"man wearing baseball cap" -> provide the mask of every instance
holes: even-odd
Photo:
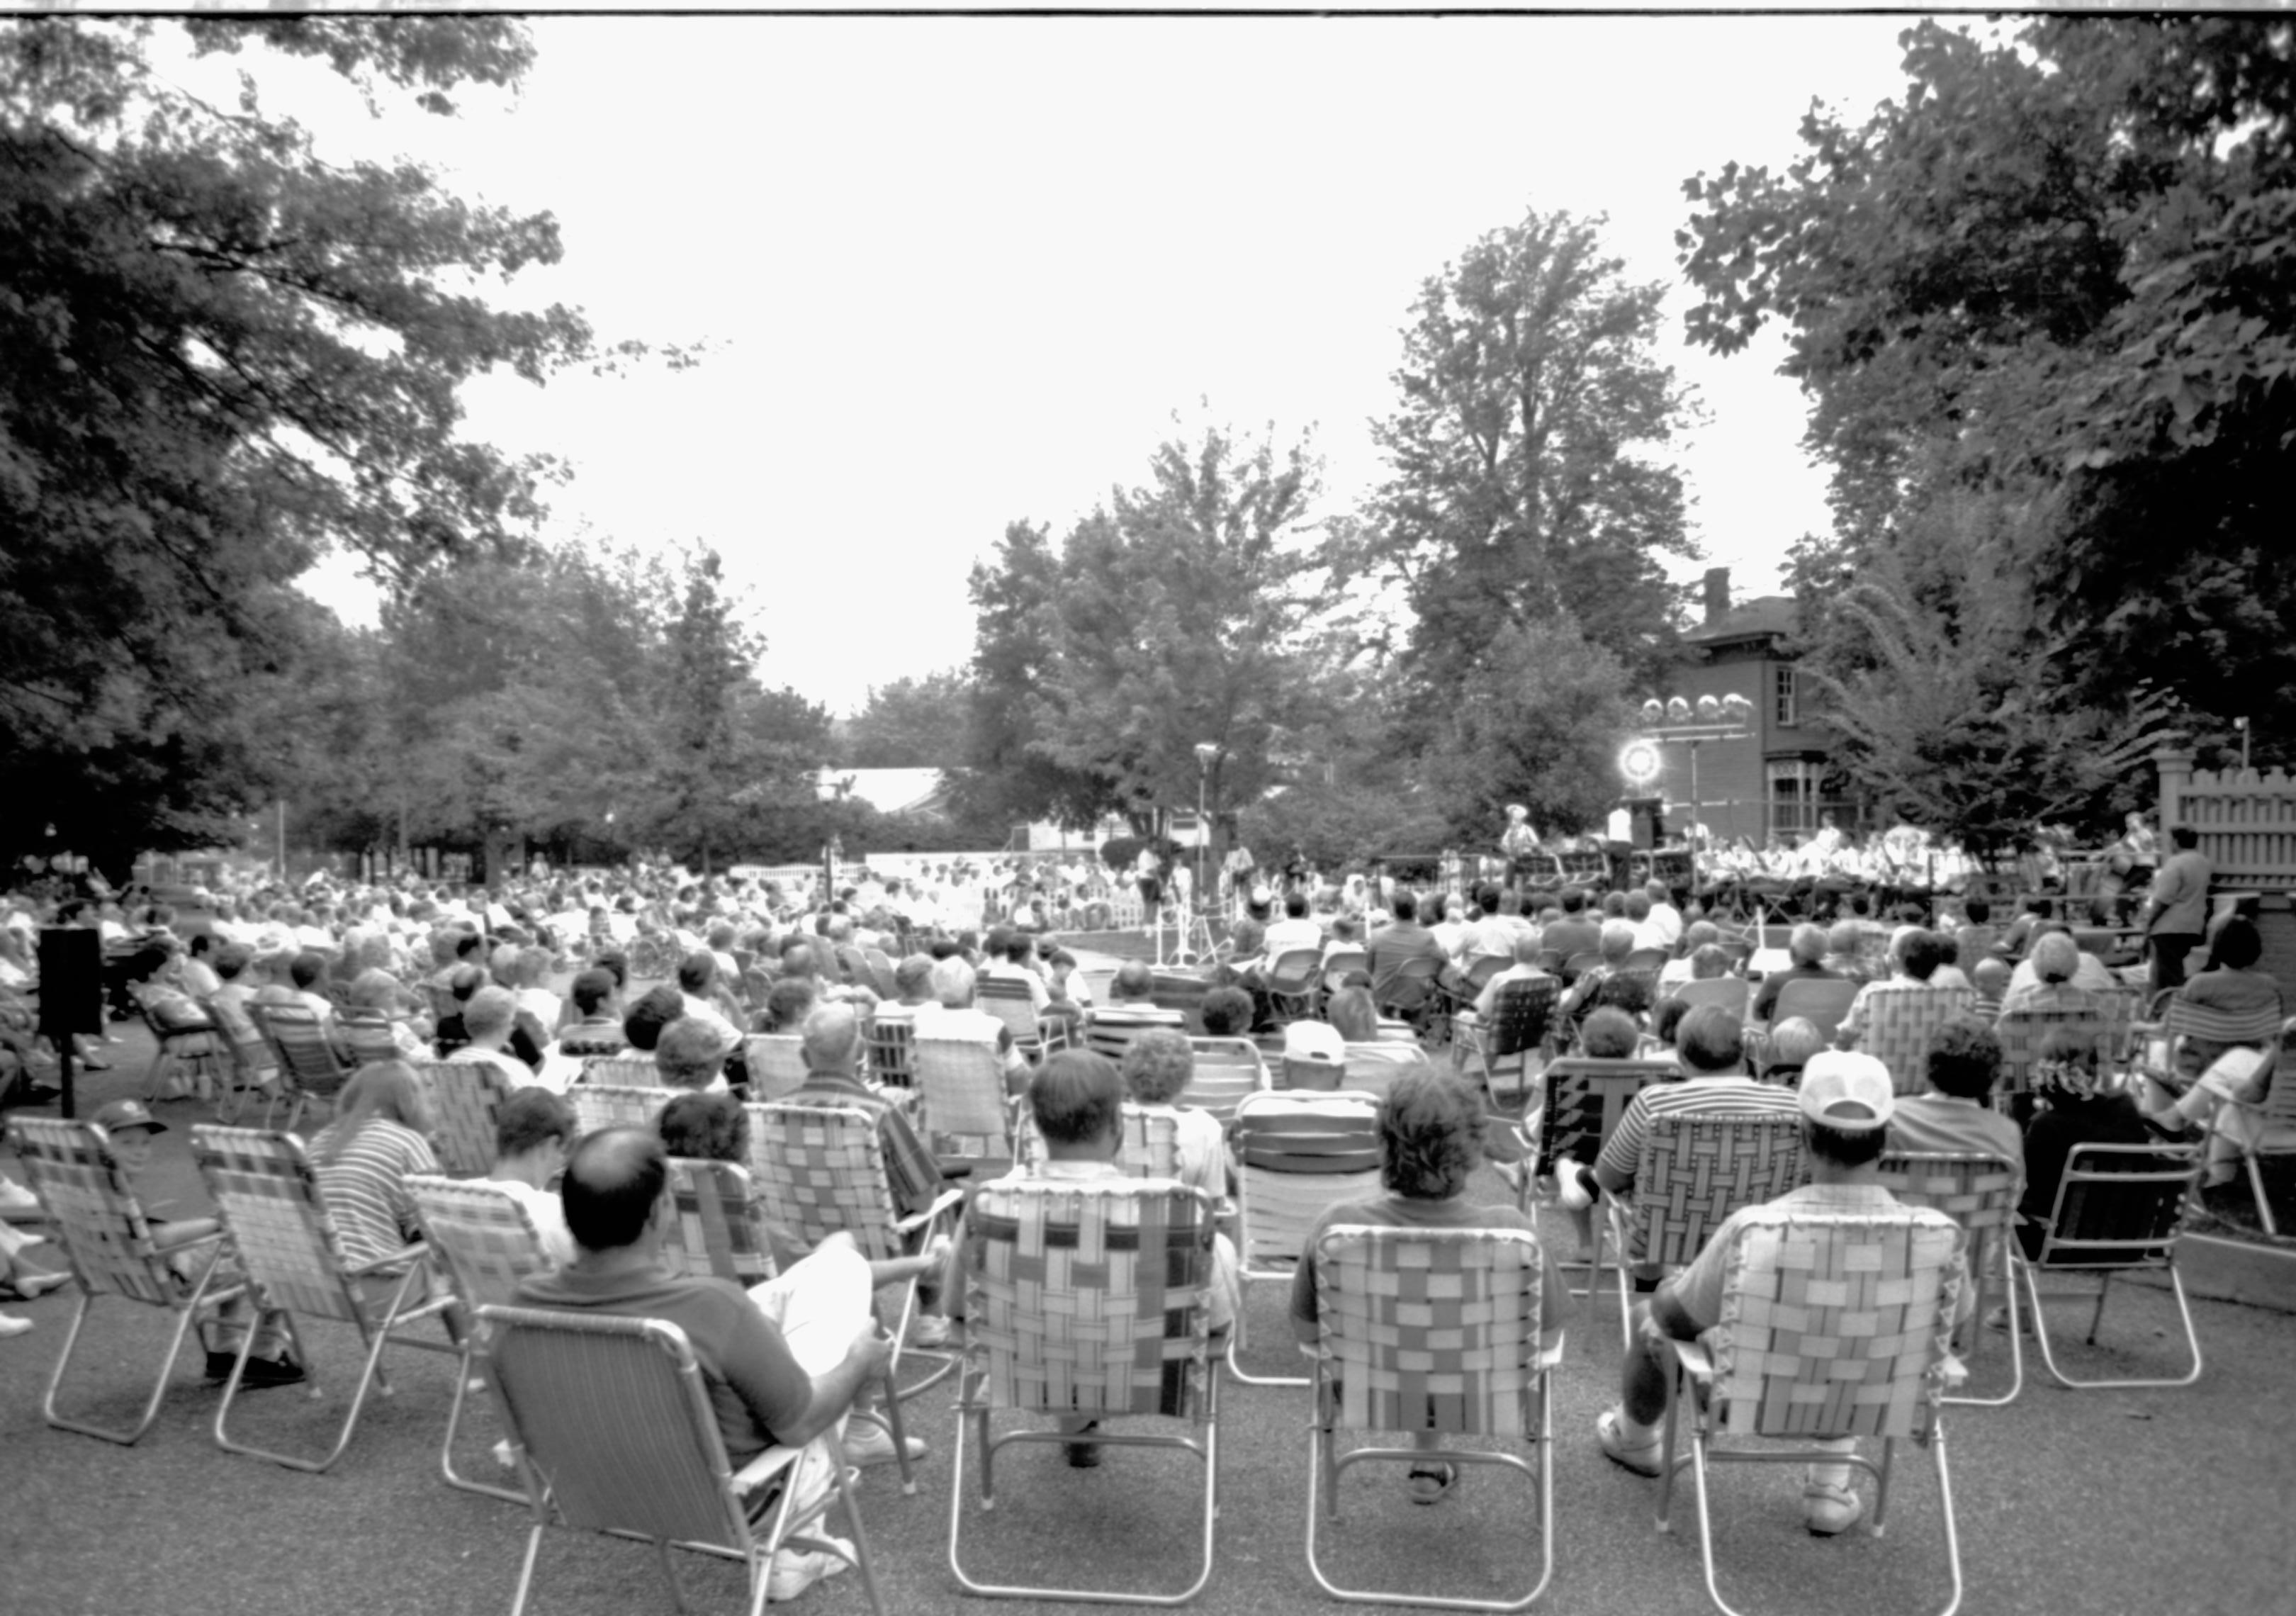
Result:
[[[1808,1061],[1797,1095],[1808,1182],[1769,1204],[1833,1211],[1882,1210],[1943,1219],[1944,1214],[1905,1209],[1881,1182],[1878,1164],[1886,1147],[1894,1103],[1890,1073],[1882,1061],[1863,1053],[1828,1050]],[[1668,1387],[1660,1344],[1664,1340],[1693,1341],[1721,1317],[1726,1257],[1740,1224],[1756,1209],[1745,1209],[1727,1218],[1689,1266],[1634,1309],[1635,1344],[1625,1358],[1621,1402],[1599,1416],[1597,1440],[1607,1457],[1637,1474],[1656,1477],[1663,1462],[1661,1431]],[[1850,1469],[1845,1463],[1809,1465],[1804,1488],[1805,1523],[1813,1535],[1832,1536],[1844,1531],[1863,1515],[1864,1499],[1850,1487]],[[1811,1444],[1849,1453],[1853,1440],[1842,1438]],[[1960,1288],[1964,1309],[1974,1301],[1967,1284]]]

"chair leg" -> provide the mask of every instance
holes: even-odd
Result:
[[[671,1552],[671,1546],[668,1538],[656,1538],[655,1543],[660,1568],[669,1587],[674,1609],[682,1616],[685,1616],[689,1610]]]
[[[2243,1153],[2259,1217],[2267,1234],[2276,1236],[2278,1233],[2262,1175],[2259,1155],[2253,1150]]]
[[[526,1549],[521,1564],[511,1616],[521,1616],[528,1599],[539,1548],[547,1525],[545,1519],[537,1518],[530,1529]]]
[[[370,1327],[362,1317],[358,1326],[368,1343],[368,1350],[348,1410],[334,1445],[323,1457],[314,1460],[267,1450],[232,1439],[227,1429],[228,1415],[238,1393],[258,1330],[252,1323],[245,1333],[214,1423],[214,1437],[218,1446],[231,1451],[264,1458],[290,1468],[319,1474],[330,1468],[347,1449],[367,1398],[381,1380],[380,1367],[383,1349],[391,1341],[390,1325],[401,1322],[401,1307],[409,1286],[428,1270],[420,1260],[411,1265],[395,1290],[383,1324]],[[283,1309],[290,1328],[293,1332],[292,1316]],[[319,1395],[319,1388],[314,1382],[310,1395]]]
[[[1250,1374],[1241,1367],[1240,1356],[1245,1345],[1246,1327],[1246,1308],[1239,1306],[1234,1325],[1229,1333],[1226,1359],[1228,1373],[1241,1383],[1259,1386],[1303,1387],[1312,1383],[1308,1376],[1265,1376]],[[1251,1276],[1246,1274],[1247,1285]],[[1245,1300],[1250,1296],[1247,1289]]]
[[[522,1489],[510,1489],[461,1475],[455,1468],[454,1453],[463,1414],[467,1405],[469,1387],[477,1366],[475,1358],[467,1342],[456,1367],[456,1380],[439,1459],[444,1481],[451,1487],[516,1504],[527,1504],[529,1497]]]
[[[2015,1261],[2004,1251],[2003,1291],[2012,1373],[2009,1390],[1997,1397],[1940,1396],[1941,1404],[1971,1407],[2005,1407],[2015,1401],[2021,1392],[2024,1376],[2019,1290],[2014,1273],[2007,1267]],[[1966,1357],[1973,1361],[1975,1342],[1985,1333],[1985,1292],[1980,1288],[1975,1310],[1971,1314],[1972,1349]]]
[[[132,1427],[122,1429],[104,1427],[61,1415],[57,1408],[57,1398],[94,1301],[94,1294],[83,1289],[62,1349],[52,1371],[43,1400],[42,1414],[50,1425],[127,1447],[136,1443],[155,1421],[168,1388],[171,1374],[221,1251],[219,1247],[190,1300],[180,1308],[169,1344],[139,1419]]]
[[[2183,1375],[2172,1378],[2077,1380],[2067,1374],[2056,1361],[2040,1294],[2038,1274],[2030,1264],[2016,1258],[2016,1266],[2024,1279],[2038,1344],[2046,1372],[2062,1385],[2076,1390],[2169,1388],[2194,1384],[2202,1374],[2203,1361],[2186,1294],[2173,1260],[2167,1265],[2172,1292],[2177,1305],[2191,1359],[2191,1368]]]

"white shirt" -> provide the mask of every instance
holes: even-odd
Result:
[[[564,1218],[562,1200],[558,1194],[516,1180],[488,1179],[488,1185],[510,1194],[525,1207],[535,1226],[543,1251],[554,1265],[562,1267],[573,1261],[574,1244]]]
[[[1649,918],[1649,924],[1659,931],[1664,939],[1659,946],[1670,949],[1679,941],[1685,924],[1682,914],[1669,903],[1653,901]]]

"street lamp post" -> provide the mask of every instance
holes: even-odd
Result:
[[[1643,703],[1644,737],[1629,745],[1621,767],[1634,771],[1632,758],[1637,746],[1656,747],[1669,742],[1685,742],[1689,751],[1691,821],[1693,825],[1702,820],[1698,752],[1707,741],[1745,739],[1751,732],[1752,702],[1734,692],[1718,698],[1711,694],[1700,696],[1694,704],[1679,694],[1665,701],[1653,697]],[[1656,780],[1660,769],[1652,766],[1639,785]]]
[[[1196,824],[1195,874],[1190,910],[1204,898],[1204,859],[1208,836],[1207,816],[1207,789],[1209,770],[1220,753],[1220,746],[1211,742],[1199,742],[1193,748],[1199,765],[1199,798]],[[1184,928],[1178,958],[1184,961],[1188,957],[1188,948],[1190,915],[1184,915],[1181,921]]]

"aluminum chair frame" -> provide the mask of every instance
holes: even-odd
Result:
[[[512,1436],[533,1515],[510,1616],[525,1611],[544,1536],[553,1527],[651,1541],[678,1610],[687,1608],[670,1549],[680,1548],[742,1563],[750,1582],[749,1616],[763,1616],[774,1557],[783,1548],[831,1552],[857,1567],[873,1613],[883,1612],[865,1529],[853,1491],[856,1481],[833,1426],[824,1435],[835,1476],[818,1503],[798,1513],[793,1480],[803,1449],[772,1447],[737,1472],[731,1467],[702,1376],[683,1330],[665,1320],[488,1305],[479,1309],[488,1382]],[[592,1461],[611,1478],[601,1481],[565,1458],[554,1414],[570,1407],[582,1412],[566,1442],[614,1440],[619,1463]],[[668,1383],[640,1388],[657,1419],[607,1423],[600,1415],[637,1402],[630,1385],[633,1369],[641,1376],[668,1376]],[[783,1485],[761,1537],[751,1525],[742,1497],[779,1475]],[[833,1505],[841,1507],[855,1548],[849,1558],[813,1530]],[[667,1456],[654,1444],[679,1423],[692,1447]],[[529,1395],[529,1374],[538,1379],[580,1382],[573,1391],[560,1384]],[[553,1358],[547,1374],[521,1365],[529,1353]],[[666,1473],[660,1461],[690,1454],[691,1469]],[[634,1468],[649,1474],[649,1486],[633,1490],[625,1484]],[[588,1349],[567,1346],[585,1338],[614,1346]],[[607,1366],[596,1362],[611,1351],[621,1361]]]
[[[308,1373],[311,1360],[295,1318],[299,1310],[355,1325],[367,1351],[336,1442],[316,1460],[259,1448],[230,1434],[229,1420],[258,1330],[247,1327],[216,1414],[213,1431],[217,1446],[304,1472],[321,1474],[348,1449],[369,1393],[393,1394],[380,1361],[389,1343],[460,1354],[456,1342],[420,1341],[397,1333],[407,1325],[447,1311],[445,1297],[407,1305],[407,1298],[428,1272],[427,1248],[419,1243],[373,1263],[348,1267],[303,1143],[290,1133],[196,1124],[191,1131],[195,1161],[248,1279],[250,1295],[261,1313],[279,1315]],[[371,1318],[355,1283],[369,1277],[387,1279],[404,1264],[379,1323]],[[315,1378],[309,1395],[320,1395]]]
[[[980,975],[976,980],[975,1005],[995,1016],[1010,1030],[1015,1045],[1032,1063],[1040,1061],[1045,1052],[1045,1040],[1037,1012],[1027,982],[1010,977]]]
[[[494,1160],[496,1121],[503,1106],[513,1093],[508,1079],[492,1062],[423,1061],[410,1063],[424,1083],[435,1121],[431,1140],[443,1176],[458,1178],[481,1177],[490,1170]]]
[[[1389,980],[1384,995],[1374,994],[1374,1008],[1381,1016],[1407,1021],[1414,1013],[1424,1013],[1430,1036],[1440,1042],[1447,1041],[1451,1013],[1439,978],[1446,962],[1432,956],[1419,956],[1405,961]]]
[[[1264,1056],[1257,1046],[1246,1038],[1210,1037],[1190,1039],[1194,1059],[1194,1072],[1182,1098],[1187,1105],[1210,1112],[1225,1125],[1232,1120],[1237,1107],[1252,1094],[1268,1091],[1271,1080]]]
[[[1671,1060],[1567,1056],[1548,1062],[1545,1074],[1546,1090],[1533,1158],[1552,1174],[1554,1165],[1567,1157],[1591,1166],[1636,1093],[1653,1083],[1668,1080],[1679,1073],[1678,1064]],[[1570,1292],[1575,1297],[1591,1296],[1599,1276],[1599,1244],[1595,1252],[1597,1266],[1589,1273],[1589,1288]],[[1519,1203],[1527,1207],[1531,1177],[1526,1174],[1519,1189]],[[1587,1146],[1584,1157],[1575,1147]]]
[[[1967,1343],[1959,1353],[1965,1364],[1973,1363],[1987,1331],[1983,1324],[1988,1300],[1997,1276],[2006,1308],[2013,1377],[2007,1392],[1997,1397],[1944,1395],[1939,1401],[1953,1406],[2004,1407],[2016,1400],[2024,1384],[2024,1361],[2017,1284],[2010,1268],[2009,1249],[2014,1243],[2017,1194],[2021,1179],[2021,1164],[1994,1153],[1888,1153],[1879,1165],[1888,1187],[1902,1204],[1941,1210],[1963,1228],[1969,1238],[1970,1282],[1976,1292]]]
[[[1532,1086],[1531,1056],[1541,1054],[1554,1022],[1562,991],[1560,980],[1550,975],[1516,980],[1503,986],[1494,999],[1489,1021],[1460,1029],[1455,1018],[1455,1038],[1462,1039],[1472,1054],[1482,1063],[1486,1092],[1496,1098],[1498,1076],[1505,1062],[1513,1059],[1521,1079],[1515,1087],[1516,1096],[1527,1106]]]
[[[349,1011],[337,1018],[337,1025],[349,1046],[354,1060],[359,1066],[403,1058],[392,1032],[390,1017],[381,1010]]]
[[[1218,1483],[1218,1372],[1210,1349],[1210,1296],[1215,1281],[1213,1202],[1203,1192],[1175,1184],[1006,1179],[982,1185],[968,1214],[967,1325],[950,1485],[949,1567],[964,1591],[980,1596],[1170,1606],[1188,1603],[1208,1585],[1214,1567]],[[1017,1445],[1080,1442],[1097,1447],[1158,1448],[1189,1452],[1204,1464],[1200,1564],[1187,1587],[1175,1594],[986,1583],[967,1572],[962,1561],[966,1448],[978,1449],[982,1514],[995,1511],[994,1460],[998,1449]],[[1097,1417],[1167,1416],[1191,1420],[1198,1437],[1021,1429],[991,1435],[991,1417],[998,1409]],[[1136,1210],[1129,1225],[1111,1220],[1110,1208],[1121,1202]],[[1067,1305],[1088,1290],[1103,1300],[1098,1308]],[[1029,1346],[1040,1339],[1050,1346],[1040,1361],[1028,1358]],[[1058,1308],[1029,1305],[1058,1297]]]
[[[216,1120],[229,1126],[236,1121],[246,1095],[264,1093],[266,1087],[260,1074],[267,1065],[273,1070],[272,1086],[280,1082],[274,1049],[245,1005],[212,995],[207,1003],[210,1016],[217,1023],[227,1046],[229,1066],[216,1102]]]
[[[2203,1372],[2203,1357],[2185,1289],[2175,1262],[2175,1242],[2204,1162],[2201,1145],[2090,1144],[2077,1144],[2069,1154],[2040,1251],[2029,1258],[2012,1243],[2013,1284],[2021,1278],[2044,1368],[2059,1384],[2075,1390],[2172,1388],[2194,1384]],[[2114,1273],[2145,1268],[2166,1269],[2192,1359],[2189,1372],[2176,1377],[2075,1379],[2057,1364],[2038,1283],[2042,1273],[2095,1273],[2100,1282],[2087,1341],[2095,1346]],[[2135,1222],[2099,1234],[2095,1225],[2112,1220],[2114,1199],[2133,1200]],[[2139,1258],[2082,1262],[2082,1253],[2124,1252],[2132,1247],[2143,1248]],[[2083,1159],[2128,1161],[2131,1170],[2113,1171],[2087,1165]],[[2101,1185],[2104,1214],[2092,1209],[2090,1185]],[[2070,1224],[2075,1234],[2060,1235]]]
[[[1014,1160],[1004,1076],[996,1049],[984,1043],[920,1037],[912,1045],[913,1078],[920,1105],[919,1128],[935,1153],[974,1160]]]
[[[1906,1440],[1929,1449],[1937,1478],[1951,1595],[1936,1616],[1955,1616],[1964,1587],[1940,1405],[1952,1362],[1948,1341],[1959,1292],[1964,1233],[1943,1214],[1917,1207],[1881,1212],[1840,1211],[1780,1206],[1759,1208],[1738,1225],[1726,1259],[1723,1318],[1696,1342],[1671,1341],[1657,1525],[1670,1534],[1674,1481],[1684,1467],[1692,1469],[1707,1595],[1724,1616],[1740,1616],[1718,1589],[1709,1493],[1709,1469],[1716,1464],[1847,1464],[1874,1478],[1878,1492],[1866,1530],[1882,1537],[1897,1445]],[[1888,1378],[1878,1382],[1852,1375],[1858,1354],[1802,1354],[1796,1349],[1836,1311],[1855,1306],[1857,1292],[1872,1292],[1858,1329],[1835,1332],[1831,1343],[1857,1342],[1868,1362],[1884,1347],[1896,1347]],[[1778,1437],[1879,1437],[1883,1448],[1879,1464],[1860,1454],[1818,1448],[1714,1448],[1716,1435],[1762,1436],[1773,1419],[1784,1425]],[[1887,1243],[1894,1235],[1906,1259],[1904,1279],[1882,1279],[1882,1267],[1861,1259],[1819,1269],[1808,1257]],[[1758,1238],[1778,1263],[1780,1295],[1754,1295],[1748,1282],[1770,1271],[1749,1259]],[[1783,1357],[1818,1366],[1824,1379],[1796,1378],[1780,1388],[1775,1372]],[[1685,1402],[1690,1404],[1690,1454],[1679,1456],[1677,1439]],[[1814,1276],[1801,1287],[1784,1274],[1798,1266]],[[1733,1413],[1753,1415],[1752,1429],[1729,1423]],[[1934,1291],[1917,1288],[1923,1274],[1934,1275]]]
[[[1380,1193],[1382,1164],[1376,1128],[1376,1103],[1368,1096],[1353,1091],[1274,1090],[1244,1102],[1231,1126],[1230,1150],[1237,1183],[1239,1276],[1243,1294],[1226,1350],[1226,1371],[1242,1383],[1263,1386],[1307,1386],[1313,1382],[1307,1375],[1257,1375],[1243,1370],[1240,1358],[1247,1345],[1246,1314],[1253,1281],[1293,1282],[1296,1261],[1304,1260],[1307,1238],[1326,1210],[1346,1200]],[[1311,1161],[1321,1157],[1339,1165],[1316,1172],[1285,1171],[1269,1165],[1265,1158]],[[1286,1150],[1277,1142],[1287,1138],[1310,1148]],[[1291,1263],[1270,1267],[1261,1251]]]
[[[948,1231],[964,1198],[962,1190],[946,1190],[926,1209],[904,1218],[895,1205],[874,1118],[860,1107],[785,1101],[745,1106],[750,1123],[751,1176],[764,1219],[782,1226],[808,1250],[837,1231],[849,1234],[865,1259],[883,1262],[922,1251],[935,1235]],[[907,1346],[907,1335],[917,1308],[918,1280],[903,1284],[897,1315],[890,1325],[894,1346],[883,1369],[884,1411],[867,1415],[890,1432],[906,1496],[917,1491],[901,1406],[956,1372],[955,1356]],[[903,1359],[912,1352],[935,1366],[922,1378],[905,1384],[899,1380]]]
[[[192,1000],[201,1014],[201,1022],[165,1027],[151,1004],[140,996],[134,996],[138,1014],[155,1039],[155,1051],[144,1079],[145,1101],[155,1103],[165,1097],[164,1087],[182,1066],[192,1069],[197,1092],[205,1099],[208,1083],[216,1079],[216,1063],[223,1062],[222,1083],[228,1085],[233,1057],[227,1046],[230,1040],[206,1004]],[[184,1046],[195,1043],[197,1046],[187,1050]]]
[[[552,1269],[526,1206],[512,1194],[486,1182],[460,1181],[428,1175],[411,1175],[406,1181],[434,1262],[471,1320],[440,1452],[442,1478],[452,1487],[516,1504],[528,1502],[526,1490],[495,1485],[460,1474],[454,1465],[454,1449],[473,1378],[481,1374],[484,1367],[479,1350],[478,1309],[489,1305],[510,1305],[520,1280]]]
[[[747,1288],[774,1278],[778,1269],[763,1225],[755,1215],[751,1173],[740,1163],[671,1156],[668,1161],[667,1193],[671,1198],[675,1214],[662,1221],[660,1244],[663,1259],[671,1271],[690,1277],[718,1277]]]
[[[1122,1104],[1123,1139],[1118,1163],[1128,1176],[1142,1178],[1177,1179],[1180,1175],[1177,1120],[1169,1115],[1151,1115],[1129,1099]],[[1017,1168],[1032,1172],[1045,1155],[1045,1147],[1025,1095],[1012,1100]]]
[[[1890,1072],[1894,1094],[1900,1097],[1923,1094],[1928,1088],[1923,1060],[1931,1037],[1946,1021],[1972,1010],[1976,997],[1972,988],[1908,982],[1866,994],[1865,1022],[1857,1046],[1882,1062]]]
[[[266,1004],[252,999],[245,1006],[276,1061],[280,1087],[266,1107],[266,1128],[280,1098],[291,1100],[284,1128],[291,1133],[299,1125],[307,1103],[315,1099],[332,1104],[354,1071],[337,1059],[316,1013],[303,1005]]]
[[[1265,986],[1276,1022],[1283,1024],[1312,1017],[1324,980],[1322,949],[1316,947],[1287,949],[1270,964]]]
[[[18,1117],[9,1123],[10,1135],[79,1292],[78,1306],[43,1395],[42,1415],[49,1425],[127,1447],[139,1441],[159,1416],[181,1348],[202,1306],[243,1294],[243,1284],[214,1284],[227,1248],[221,1232],[168,1248],[160,1247],[101,1127],[86,1121]],[[108,1294],[169,1309],[177,1316],[166,1353],[137,1423],[126,1428],[102,1425],[59,1412],[57,1401],[97,1296]],[[187,1289],[167,1259],[205,1251],[196,1281]]]
[[[2248,1119],[2256,1132],[2251,1140],[2234,1140],[2246,1168],[2259,1215],[2267,1235],[2279,1235],[2259,1164],[2263,1157],[2296,1154],[2296,1078],[2283,1079],[2276,1070],[2280,1047],[2269,1049],[2255,1078],[2267,1085],[2263,1099],[2258,1102],[2229,1101],[2236,1113]]]
[[[1611,1248],[1623,1355],[1634,1349],[1629,1267],[1653,1265],[1671,1268],[1688,1265],[1733,1211],[1773,1201],[1793,1188],[1804,1174],[1800,1114],[1793,1112],[1752,1114],[1721,1112],[1651,1118],[1636,1170],[1630,1204],[1618,1196],[1605,1197],[1608,1217],[1599,1228],[1589,1284],[1589,1311],[1598,1285],[1604,1242]]]
[[[1515,1229],[1454,1230],[1339,1225],[1323,1231],[1314,1252],[1319,1299],[1308,1507],[1307,1556],[1311,1575],[1325,1594],[1341,1601],[1450,1610],[1513,1612],[1528,1609],[1545,1594],[1554,1572],[1552,1372],[1562,1351],[1539,1349],[1544,1259],[1535,1234]],[[1355,1464],[1421,1461],[1428,1458],[1512,1469],[1529,1477],[1537,1495],[1540,1550],[1538,1578],[1528,1594],[1513,1599],[1480,1599],[1346,1587],[1327,1576],[1318,1552],[1319,1527],[1339,1520],[1341,1473]],[[1339,1430],[1439,1430],[1462,1436],[1518,1436],[1531,1442],[1536,1460],[1453,1447],[1363,1447],[1339,1453],[1334,1439]],[[1510,1298],[1472,1280],[1478,1254],[1485,1274],[1512,1273],[1518,1287]],[[1389,1254],[1384,1264],[1358,1264],[1352,1256],[1365,1248]],[[1349,1327],[1356,1311],[1365,1313],[1359,1335]]]

